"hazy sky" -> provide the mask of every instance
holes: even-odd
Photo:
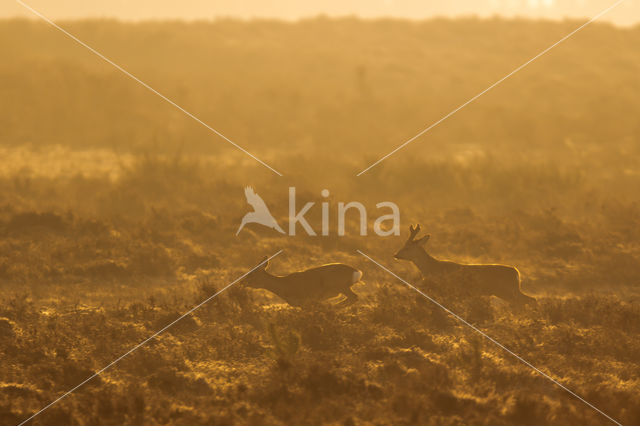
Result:
[[[232,0],[23,0],[28,4],[53,19],[73,19],[89,17],[105,17],[129,20],[154,19],[210,19],[220,17],[252,18],[256,17],[292,20],[322,14],[332,16],[354,15],[366,18],[389,16],[403,18],[421,19],[437,16],[449,16],[472,15],[487,16],[494,15],[511,16],[515,15],[559,19],[566,17],[580,18],[593,16],[616,1],[613,0],[401,0]],[[601,19],[621,25],[640,23],[640,0],[627,0]],[[0,5],[0,17],[33,16],[14,0],[1,0]]]

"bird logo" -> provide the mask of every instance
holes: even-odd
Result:
[[[285,233],[283,229],[278,224],[261,197],[256,193],[252,187],[246,187],[244,191],[248,204],[253,207],[253,211],[246,214],[243,217],[239,228],[236,234],[237,236],[245,225],[251,223],[257,223],[275,230],[283,234]]]

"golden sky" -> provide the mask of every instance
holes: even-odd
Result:
[[[467,16],[472,15],[487,16],[494,15],[539,17],[557,19],[568,17],[580,18],[593,16],[615,2],[615,0],[399,0],[325,0],[321,1],[267,0],[183,0],[179,1],[155,0],[22,0],[53,19],[74,19],[90,17],[105,17],[129,20],[160,19],[209,19],[222,17],[251,18],[274,18],[291,20],[323,14],[330,16],[346,16],[353,15],[365,18],[386,17],[421,19],[437,16]],[[601,19],[621,25],[628,25],[640,22],[640,0],[628,0]],[[13,0],[0,1],[0,17],[29,16],[31,14]]]

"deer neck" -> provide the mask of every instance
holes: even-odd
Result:
[[[437,274],[441,272],[441,262],[433,257],[423,250],[419,256],[412,260],[415,265],[421,272],[425,276],[430,275]]]
[[[265,272],[265,274],[261,278],[260,283],[260,287],[269,291],[277,294],[282,287],[283,283],[283,277],[270,274]]]

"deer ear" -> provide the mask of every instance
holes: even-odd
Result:
[[[421,238],[417,241],[418,243],[423,245],[424,244],[429,240],[431,235],[429,234]]]

